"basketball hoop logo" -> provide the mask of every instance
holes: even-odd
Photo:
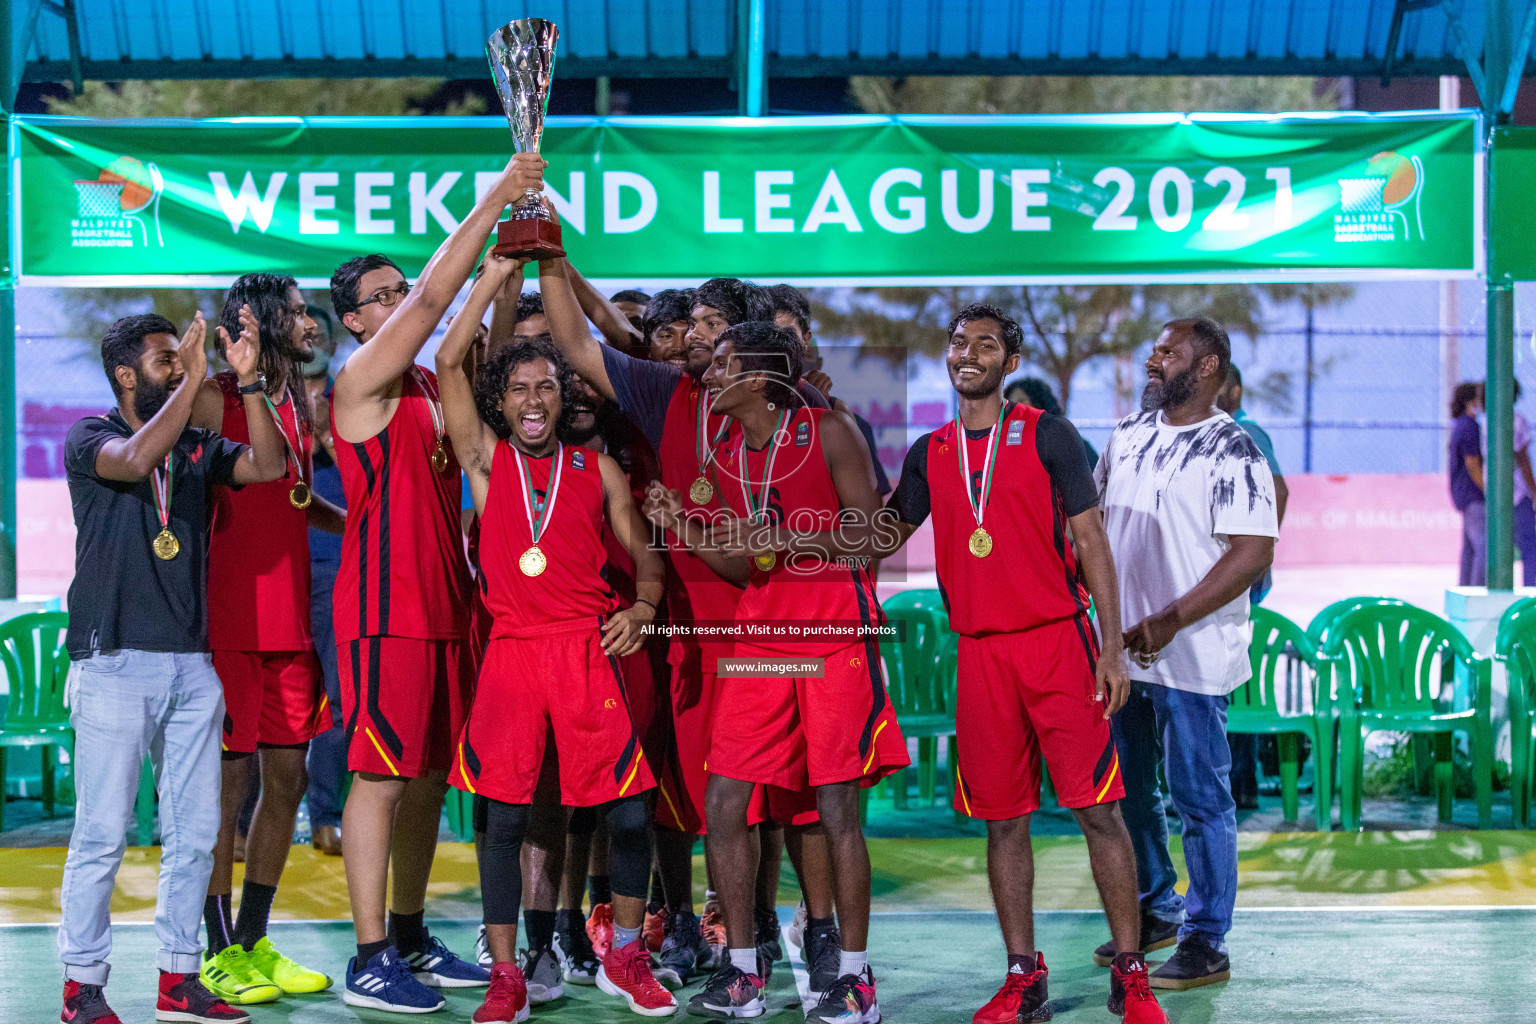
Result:
[[[158,248],[164,245],[159,216],[159,205],[164,189],[164,179],[156,164],[143,162],[133,157],[122,156],[115,160],[99,173],[99,178],[73,181],[77,194],[77,216],[71,222],[72,246],[89,248],[149,246],[151,234],[147,219],[152,219],[154,243]]]
[[[1366,161],[1367,176],[1339,179],[1341,212],[1335,215],[1335,242],[1388,241],[1425,241],[1421,210],[1421,201],[1426,173],[1418,155],[1405,156],[1393,151],[1382,151]]]

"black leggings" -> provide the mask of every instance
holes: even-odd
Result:
[[[516,925],[522,890],[521,848],[529,828],[530,804],[511,804],[486,799],[485,835],[480,861],[480,872],[484,923],[488,925]],[[612,891],[617,894],[645,900],[651,865],[651,842],[646,800],[641,795],[610,802],[599,810],[605,815],[610,839],[610,872]]]

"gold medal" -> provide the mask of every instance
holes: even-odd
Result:
[[[294,508],[302,510],[308,508],[312,501],[312,493],[308,484],[301,480],[291,488],[288,496],[291,504]]]
[[[527,577],[536,577],[542,574],[547,566],[547,559],[536,543],[526,550],[520,557],[518,563],[520,571]]]
[[[753,564],[761,571],[765,572],[769,572],[776,566],[776,552],[769,551],[753,556]]]
[[[993,549],[993,541],[989,533],[979,525],[969,538],[968,547],[973,555],[979,558],[987,557]]]
[[[168,561],[173,559],[179,554],[179,541],[168,527],[163,529],[155,538],[152,544],[153,551],[158,558]]]
[[[434,471],[440,474],[445,472],[448,468],[448,457],[446,449],[440,438],[430,457],[431,464]]]
[[[710,501],[714,494],[714,485],[702,475],[691,484],[689,491],[690,500],[697,505],[704,505]]]

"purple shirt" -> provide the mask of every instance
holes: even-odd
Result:
[[[1483,490],[1472,478],[1465,464],[1465,458],[1469,456],[1481,459],[1482,455],[1480,430],[1476,419],[1470,415],[1464,415],[1454,419],[1449,444],[1449,478],[1451,499],[1458,511],[1464,511],[1470,504],[1484,500]]]

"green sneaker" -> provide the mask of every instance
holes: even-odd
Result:
[[[275,1001],[283,995],[283,990],[258,971],[251,962],[250,955],[237,943],[212,956],[205,958],[200,970],[200,977],[205,987],[225,1002],[234,1005],[249,1005]]]
[[[262,937],[248,955],[250,963],[262,976],[276,985],[287,995],[310,994],[326,990],[332,985],[332,979],[328,975],[307,968],[297,963],[277,950],[268,937]]]

